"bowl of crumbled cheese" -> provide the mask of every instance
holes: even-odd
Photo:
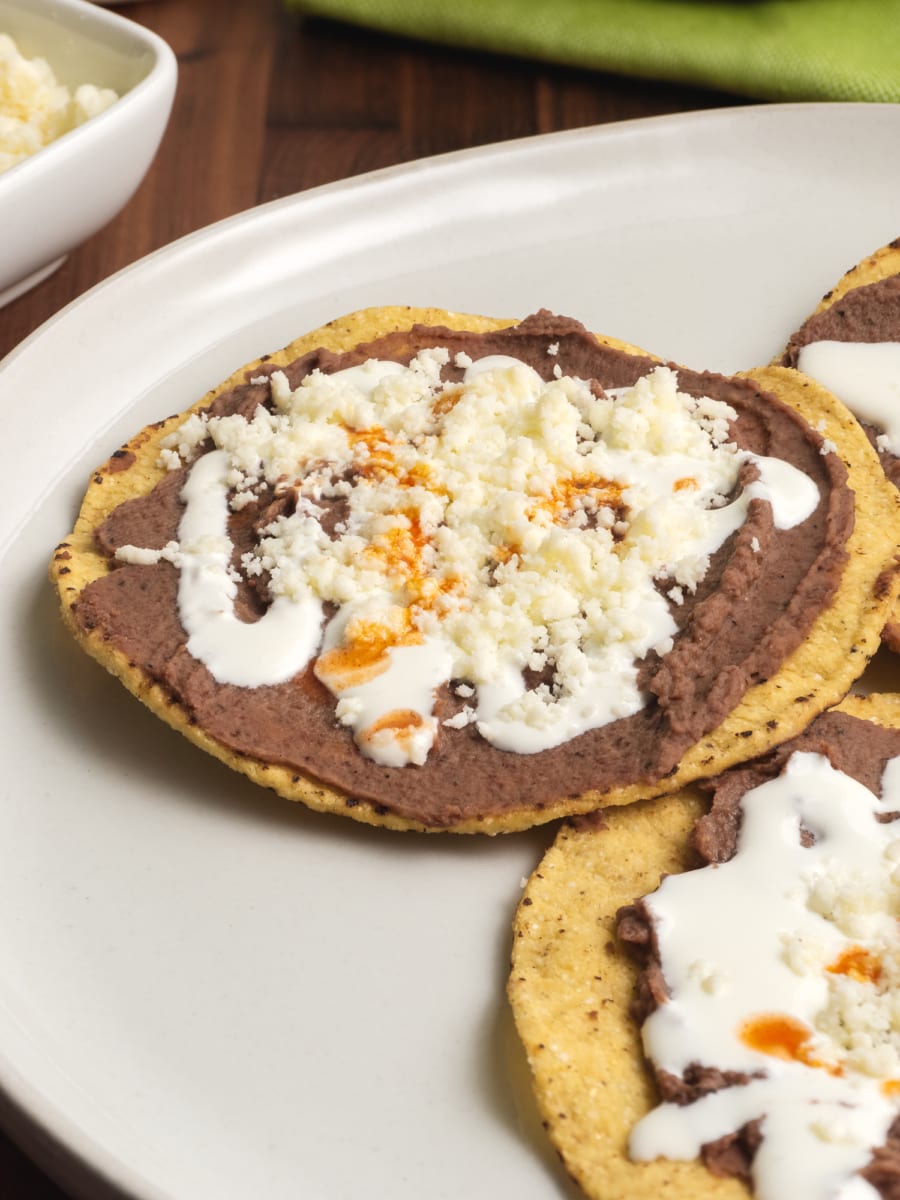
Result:
[[[82,0],[0,0],[0,305],[8,302],[51,273],[74,247],[104,226],[129,201],[153,160],[169,118],[177,76],[175,56],[164,41],[135,22]]]

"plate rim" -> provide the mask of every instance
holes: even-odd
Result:
[[[745,104],[646,117],[539,134],[457,150],[400,163],[287,195],[228,216],[172,241],[104,278],[52,315],[0,360],[0,387],[41,344],[55,336],[75,314],[86,311],[97,298],[129,285],[132,279],[165,270],[182,255],[236,235],[250,224],[265,223],[273,213],[291,213],[335,194],[372,190],[432,169],[452,169],[460,164],[524,153],[550,143],[605,142],[647,130],[678,130],[726,121],[776,121],[787,113],[888,112],[900,124],[900,106],[884,103],[824,102],[798,102],[781,104]],[[81,1127],[71,1113],[61,1111],[32,1080],[20,1076],[9,1059],[7,1047],[0,1044],[0,1122],[39,1166],[68,1192],[76,1196],[112,1195],[137,1200],[177,1200],[174,1192],[160,1191],[154,1183]],[[4,530],[5,518],[0,518],[0,545],[3,532],[14,538],[21,526]]]
[[[0,359],[0,375],[31,347],[33,342],[70,317],[72,311],[86,307],[96,296],[121,285],[128,278],[196,246],[231,236],[245,225],[337,193],[348,193],[403,179],[414,174],[486,158],[494,159],[540,147],[579,141],[609,140],[645,130],[714,123],[723,120],[771,120],[787,114],[842,113],[846,115],[866,113],[894,114],[900,123],[900,106],[889,102],[815,101],[775,103],[746,103],[634,118],[512,138],[421,157],[299,190],[233,213],[182,235],[146,254],[100,280],[57,310]]]

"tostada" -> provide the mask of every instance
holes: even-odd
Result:
[[[820,716],[799,737],[703,786],[566,823],[532,875],[518,907],[508,990],[544,1122],[566,1168],[591,1200],[782,1200],[875,1200],[897,1196],[900,1183],[900,936],[897,919],[900,908],[900,695],[853,696]]]
[[[393,828],[497,833],[667,790],[755,755],[799,731],[815,713],[843,696],[872,653],[899,586],[893,568],[898,498],[856,422],[828,393],[795,371],[772,366],[736,379],[662,363],[634,347],[590,334],[579,322],[542,311],[518,323],[433,310],[393,308],[360,311],[303,336],[282,351],[243,368],[184,413],[141,431],[93,473],[73,531],[57,546],[50,569],[66,622],[82,646],[172,727],[253,780],[314,808]]]

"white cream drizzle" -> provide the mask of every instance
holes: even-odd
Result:
[[[811,343],[801,348],[798,358],[798,369],[815,379],[842,401],[858,418],[882,431],[877,441],[880,448],[900,457],[900,342],[860,343],[825,340]]]
[[[749,499],[759,499],[767,501],[772,509],[774,526],[781,530],[787,530],[800,524],[814,511],[819,499],[818,489],[811,479],[788,463],[778,458],[748,455],[749,460],[756,464],[760,472],[760,478],[750,483],[743,494]]]
[[[187,650],[205,664],[220,683],[249,687],[285,682],[306,666],[317,647],[321,634],[322,603],[313,593],[298,597],[277,596],[260,620],[249,624],[238,619],[233,609],[237,588],[230,564],[232,545],[227,533],[228,505],[228,458],[222,451],[212,451],[195,462],[181,494],[186,506],[179,527],[180,561],[178,596],[179,615],[188,638]]]
[[[642,707],[635,662],[652,649],[667,653],[677,628],[655,579],[670,576],[683,593],[700,582],[711,554],[743,523],[752,497],[768,500],[780,529],[804,521],[818,504],[818,488],[795,467],[774,458],[753,458],[761,477],[728,503],[746,454],[725,441],[731,410],[720,402],[681,395],[674,372],[663,367],[611,398],[593,397],[586,382],[568,377],[545,383],[535,371],[511,357],[489,356],[468,365],[462,386],[442,384],[439,373],[449,354],[441,349],[421,352],[408,368],[375,360],[328,376],[315,372],[292,391],[279,372],[272,377],[273,413],[260,408],[253,418],[189,418],[163,446],[166,464],[177,465],[209,437],[216,448],[196,459],[183,491],[185,509],[175,546],[164,554],[180,568],[178,603],[190,650],[220,682],[252,687],[285,682],[317,657],[317,673],[338,699],[338,718],[352,728],[362,752],[389,766],[423,762],[439,729],[433,711],[436,688],[452,679],[465,680],[477,690],[469,716],[492,745],[533,754]],[[235,581],[227,530],[228,510],[246,501],[261,480],[296,489],[297,512],[274,522],[243,569],[268,572],[273,602],[261,620],[245,625],[234,614]],[[406,614],[405,634],[389,640],[368,678],[343,675],[339,655],[322,662],[365,612],[370,625]],[[330,539],[319,524],[319,501],[342,497],[349,508],[345,525]],[[526,690],[521,672],[551,664],[555,683]],[[611,481],[612,498],[579,491],[578,479]],[[138,562],[146,551],[127,546],[120,557]],[[322,628],[325,602],[338,606],[337,615]],[[418,714],[407,726],[389,718],[399,713]],[[616,488],[627,519],[617,526]]]
[[[899,982],[900,832],[893,822],[877,822],[876,813],[900,810],[900,760],[894,759],[884,776],[882,800],[817,754],[797,753],[790,758],[783,775],[745,794],[737,854],[728,862],[668,877],[645,901],[653,919],[670,998],[653,1012],[643,1026],[644,1050],[657,1067],[679,1075],[692,1063],[763,1076],[744,1085],[727,1087],[686,1106],[662,1103],[634,1126],[629,1147],[636,1160],[697,1158],[702,1146],[762,1117],[763,1140],[752,1165],[754,1193],[762,1200],[860,1200],[878,1195],[857,1173],[867,1164],[900,1109],[900,1096],[881,1085],[896,1082],[900,1056],[900,1011],[892,998]],[[764,1052],[740,1036],[747,1023],[766,1016],[789,1017],[809,1030],[805,1061]],[[868,954],[884,968],[884,978],[853,982],[833,967],[847,951]],[[801,845],[801,825],[815,834],[814,845]]]

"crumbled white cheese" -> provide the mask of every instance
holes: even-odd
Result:
[[[168,469],[174,469],[191,459],[207,436],[208,412],[191,414],[182,421],[174,432],[166,436],[161,443],[160,464]]]
[[[726,404],[679,392],[676,372],[661,366],[616,395],[594,394],[587,380],[560,376],[546,382],[528,365],[504,356],[486,356],[467,367],[461,384],[440,379],[450,353],[441,347],[420,352],[407,367],[376,359],[329,375],[316,369],[294,389],[280,370],[270,376],[272,407],[259,406],[251,416],[190,416],[163,444],[164,454],[186,462],[205,444],[190,471],[183,525],[212,534],[227,528],[227,511],[247,504],[265,485],[291,497],[292,507],[271,522],[243,563],[249,574],[266,573],[276,615],[299,637],[300,618],[289,609],[308,609],[315,627],[303,646],[317,646],[323,605],[335,605],[315,671],[336,695],[371,686],[354,731],[363,750],[394,766],[403,740],[409,762],[420,762],[436,724],[431,715],[434,690],[454,678],[472,689],[479,732],[496,746],[530,753],[639,710],[645,700],[637,684],[637,662],[649,652],[667,653],[677,630],[668,603],[656,588],[661,578],[683,593],[701,581],[711,554],[743,521],[755,484],[732,499],[745,454],[726,439],[734,413]],[[290,664],[265,618],[239,631],[230,617],[226,546],[205,554],[218,555],[214,585],[208,561],[182,576],[178,607],[193,647],[215,646],[215,678],[248,686],[285,678],[300,652],[295,641]],[[761,492],[781,512],[775,497],[802,495],[805,478],[785,464],[772,476],[771,460],[758,459]],[[343,641],[369,648],[366,670],[341,657]],[[340,500],[335,527],[323,528],[324,505]],[[546,676],[532,688],[522,675],[528,668]],[[400,721],[412,711],[420,724]]]
[[[154,565],[161,561],[168,561],[177,566],[181,563],[180,547],[176,541],[170,541],[166,546],[160,549],[151,549],[127,544],[116,548],[115,557],[117,561],[134,565]]]
[[[893,842],[886,846],[879,860],[863,869],[852,870],[836,858],[828,861],[826,874],[809,878],[808,908],[836,926],[851,942],[864,949],[864,962],[878,963],[873,979],[863,971],[827,972],[828,999],[816,1019],[816,1027],[844,1057],[844,1061],[855,1070],[885,1078],[900,1078],[900,942],[896,926],[900,913],[900,883],[893,857],[898,843]],[[827,954],[816,945],[808,951],[817,958],[820,970],[827,967]]]
[[[336,704],[335,713],[337,719],[340,723],[352,725],[356,721],[362,710],[362,699],[352,696],[346,696],[340,698]]]
[[[446,718],[443,722],[444,726],[455,729],[461,729],[477,720],[477,713],[472,707],[467,705],[462,708],[454,717]]]
[[[21,54],[15,41],[8,34],[0,33],[0,172],[6,170],[104,110],[119,98],[115,91],[88,83],[81,84],[72,92],[58,81],[50,65],[41,57],[28,59]]]

